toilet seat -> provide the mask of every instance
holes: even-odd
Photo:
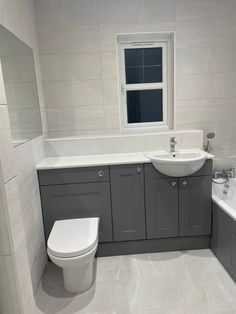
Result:
[[[98,232],[99,218],[81,218],[77,219],[60,220],[55,222],[50,234],[47,245],[48,247],[48,253],[56,257],[64,258],[77,257],[89,252],[91,250],[97,245],[98,239]]]

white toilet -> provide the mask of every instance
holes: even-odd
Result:
[[[63,269],[64,286],[67,291],[73,293],[81,293],[88,289],[93,284],[95,255],[98,244],[98,236],[99,218],[82,218],[78,219],[73,219],[56,221],[48,238],[47,249],[48,254],[52,262]]]

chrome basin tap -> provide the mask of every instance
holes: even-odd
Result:
[[[176,137],[170,137],[169,141],[170,143],[170,153],[175,153],[176,152],[175,147],[177,143]]]

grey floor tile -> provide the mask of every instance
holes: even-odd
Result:
[[[52,264],[48,266],[36,296],[36,302],[38,309],[38,314],[152,314],[213,314],[217,313],[236,314],[236,285],[226,272],[210,250],[190,251],[145,254],[97,258],[96,277],[95,284],[87,291],[80,295],[68,294],[64,289],[61,269]]]

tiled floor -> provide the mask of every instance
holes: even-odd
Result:
[[[54,314],[58,313],[63,314],[93,313],[100,314],[192,314],[220,313],[236,314],[236,285],[226,272],[210,250],[194,250],[196,251],[160,253],[98,258],[97,263],[96,284],[82,295],[76,296],[64,292],[61,270],[50,263],[47,269],[36,296],[37,305],[40,313]]]

